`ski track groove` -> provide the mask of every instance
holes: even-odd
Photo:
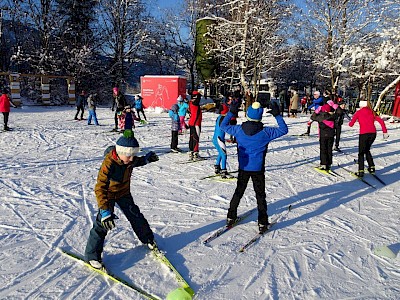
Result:
[[[263,252],[265,253],[265,258],[263,263],[262,266],[255,270],[255,271],[244,284],[243,291],[245,291],[258,281],[259,279],[262,280],[262,275],[264,274],[268,274],[267,269],[269,266],[269,262],[274,260],[276,256],[276,251],[272,250],[269,251],[273,253],[271,254],[267,254],[267,252]]]
[[[42,275],[41,274],[45,272],[39,270],[46,270],[48,265],[54,265],[53,258],[51,258],[46,262],[47,257],[52,257],[51,254],[54,250],[54,247],[48,243],[44,237],[38,233],[36,229],[26,220],[24,216],[17,211],[12,204],[6,205],[13,211],[15,215],[23,221],[34,235],[35,235],[37,240],[41,241],[47,248],[46,252],[42,254],[41,258],[38,259],[34,267],[23,272],[19,274],[10,282],[8,284],[4,289],[5,290],[16,290],[17,287],[26,285],[26,280],[29,280],[29,278],[35,278]],[[51,244],[55,244],[59,241],[63,239],[63,234],[57,237],[55,242]],[[70,227],[67,226],[63,233]],[[72,219],[70,223],[75,223]],[[19,283],[15,283],[19,281]],[[0,295],[1,297],[1,290]]]

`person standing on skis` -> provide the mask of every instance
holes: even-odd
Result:
[[[107,233],[115,227],[114,219],[118,219],[114,213],[116,203],[130,223],[136,235],[143,244],[147,244],[150,249],[154,249],[157,246],[154,240],[154,235],[147,221],[134,201],[131,192],[131,176],[133,168],[145,165],[158,160],[158,156],[152,151],[148,152],[145,156],[137,156],[139,149],[139,145],[131,130],[126,130],[123,136],[118,139],[116,146],[112,146],[106,149],[105,153],[105,157],[98,174],[95,191],[98,207],[99,208],[96,219],[90,232],[85,251],[85,260],[93,267],[97,269],[103,269],[102,257],[103,247]]]
[[[261,121],[264,109],[259,102],[255,102],[248,108],[246,116],[248,120],[240,125],[229,125],[230,119],[238,112],[238,105],[231,105],[230,110],[225,117],[220,126],[223,131],[236,137],[239,163],[239,170],[237,184],[234,194],[230,202],[227,217],[227,225],[229,226],[235,223],[237,218],[237,209],[246,189],[249,180],[251,177],[256,195],[258,212],[258,222],[259,232],[261,233],[267,230],[269,224],[268,220],[265,187],[265,159],[269,142],[288,133],[288,128],[283,118],[280,114],[279,107],[276,103],[273,103],[271,113],[275,118],[279,127],[264,127]]]

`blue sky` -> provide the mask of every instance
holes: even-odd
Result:
[[[156,0],[157,5],[161,7],[172,7],[178,5],[176,4],[181,2],[182,1],[178,0]]]

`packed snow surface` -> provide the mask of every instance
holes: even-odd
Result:
[[[400,167],[400,125],[387,123],[390,136],[388,141],[383,141],[380,129],[372,149],[378,176],[388,184],[384,186],[368,174],[364,178],[377,188],[371,188],[341,168],[337,164],[355,171],[358,146],[358,124],[352,129],[344,122],[341,144],[344,153],[334,153],[334,170],[343,177],[326,176],[311,168],[319,163],[319,148],[316,124],[312,127],[310,139],[295,136],[306,131],[307,116],[301,115],[297,118],[285,118],[289,128],[289,134],[270,143],[266,159],[266,189],[269,215],[281,213],[292,205],[291,214],[242,254],[237,250],[257,232],[256,214],[252,215],[241,224],[207,245],[201,243],[209,234],[224,225],[228,206],[236,185],[235,181],[225,182],[199,178],[213,174],[216,149],[211,145],[216,113],[203,113],[200,154],[211,159],[185,164],[188,155],[169,153],[171,122],[167,114],[148,110],[147,115],[150,123],[143,127],[136,122],[135,134],[143,153],[153,150],[160,156],[160,161],[135,169],[132,176],[131,189],[135,202],[149,221],[161,249],[195,291],[198,299],[399,299],[400,291],[399,233]],[[9,126],[15,130],[0,133],[1,164],[0,171],[0,299],[143,299],[140,295],[93,272],[56,251],[57,246],[82,255],[97,211],[94,187],[105,149],[117,141],[119,134],[109,132],[113,126],[113,112],[108,108],[98,108],[97,113],[101,126],[88,126],[86,120],[74,122],[75,107],[25,107],[11,110]],[[113,273],[161,298],[179,286],[171,272],[157,261],[146,247],[139,242],[121,211],[117,208],[117,227],[108,234],[103,255],[104,262]],[[239,206],[239,214],[257,206],[251,181]],[[228,170],[237,170],[238,165],[235,144],[228,144]],[[188,151],[189,134],[179,135],[179,147]],[[388,246],[395,258],[375,254],[382,246]],[[266,112],[263,118],[264,125],[277,126],[274,118]],[[239,123],[246,121],[241,112]]]

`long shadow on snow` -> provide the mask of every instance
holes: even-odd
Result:
[[[330,210],[373,192],[385,187],[367,174],[366,174],[365,179],[374,185],[377,189],[370,188],[364,183],[355,178],[353,180],[343,181],[352,178],[346,174],[342,181],[333,184],[329,186],[320,187],[298,193],[296,196],[281,200],[271,204],[268,207],[270,213],[279,212],[284,210],[291,204],[294,211],[297,208],[302,207],[324,201],[317,209],[309,212],[300,216],[283,222],[274,227],[276,229],[282,228],[293,225],[298,222],[304,221],[325,213]],[[378,173],[379,177],[388,185],[398,182],[399,178],[398,174],[393,174],[383,175],[382,173]],[[384,169],[386,170],[394,169],[400,167],[400,161],[395,164],[387,167]],[[349,191],[356,191],[356,193],[349,193]],[[374,201],[376,199],[370,199]]]

